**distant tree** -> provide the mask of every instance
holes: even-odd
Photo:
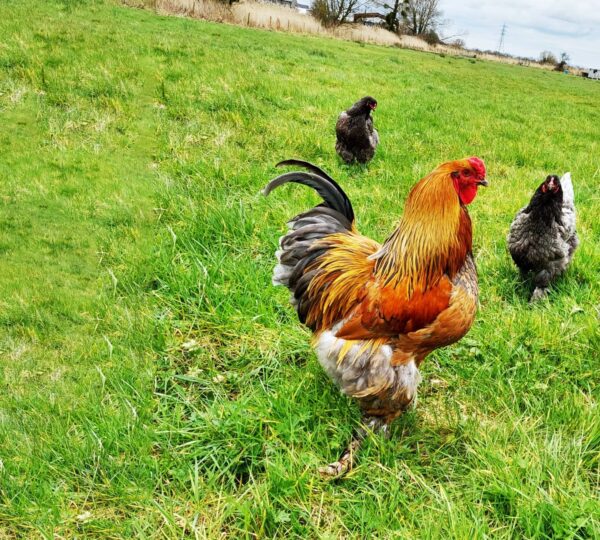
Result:
[[[315,0],[312,5],[311,10],[312,15],[326,26],[334,26],[348,22],[351,15],[359,10],[363,5],[363,0]]]
[[[557,63],[557,59],[555,55],[550,51],[542,51],[540,54],[540,62],[544,64],[552,64],[556,65]]]
[[[436,31],[440,23],[442,14],[438,6],[440,0],[375,0],[374,4],[387,10],[385,17],[385,23],[388,30],[396,32],[422,36],[427,39],[439,42]]]
[[[562,52],[559,60],[556,64],[555,69],[558,71],[564,71],[568,66],[568,62],[570,59],[569,55],[565,52]]]
[[[404,4],[403,13],[404,24],[410,34],[417,35],[424,35],[429,33],[433,33],[437,36],[436,31],[441,21],[442,12],[439,8],[439,0],[409,0]]]
[[[442,43],[442,41],[439,36],[437,32],[433,30],[429,30],[420,35],[420,36],[424,41],[430,45],[436,45]]]
[[[387,10],[385,17],[385,25],[388,30],[395,33],[398,33],[402,22],[406,14],[406,7],[409,1],[405,0],[391,0],[390,2],[380,1],[375,2],[376,5]]]

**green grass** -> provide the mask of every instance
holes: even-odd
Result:
[[[599,84],[551,72],[325,39],[309,38],[166,17],[101,1],[7,1],[0,3],[0,289],[0,538],[168,538],[195,537],[600,538],[600,415],[598,409],[600,233]],[[491,184],[471,206],[482,301],[475,326],[459,344],[432,354],[425,363],[418,409],[398,421],[389,441],[375,437],[366,444],[359,466],[344,481],[322,483],[315,469],[335,456],[360,418],[356,406],[334,389],[311,352],[308,333],[297,322],[284,291],[269,284],[274,251],[286,220],[317,200],[308,190],[292,185],[266,199],[258,195],[280,158],[301,157],[319,163],[343,185],[354,204],[360,231],[381,241],[394,228],[410,186],[441,161],[475,154],[486,160]],[[547,173],[567,171],[574,176],[581,246],[571,267],[546,300],[533,308],[506,251],[505,235],[512,218]],[[345,167],[334,154],[333,126],[338,112],[367,92],[379,99],[376,121],[383,142],[369,167]]]

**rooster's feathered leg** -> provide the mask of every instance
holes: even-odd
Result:
[[[350,442],[338,460],[323,467],[319,467],[320,474],[325,477],[331,477],[333,478],[342,476],[353,468],[357,460],[357,453],[365,438],[372,432],[388,435],[388,424],[385,418],[372,416],[370,417],[364,417],[362,424],[354,433]]]

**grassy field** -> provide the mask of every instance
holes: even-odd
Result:
[[[204,538],[237,537],[384,538],[600,538],[599,287],[600,269],[600,84],[551,72],[324,39],[302,37],[166,17],[100,0],[6,0],[0,4],[0,290],[0,538]],[[419,408],[398,421],[389,441],[375,437],[366,444],[359,466],[343,481],[324,483],[315,470],[338,454],[359,419],[357,407],[334,389],[311,352],[308,333],[297,323],[285,291],[270,286],[273,252],[286,220],[317,200],[308,190],[292,185],[265,199],[258,192],[275,173],[274,162],[297,156],[319,163],[343,185],[354,204],[360,231],[381,241],[394,228],[410,186],[441,161],[477,154],[487,162],[491,184],[471,206],[481,293],[480,311],[471,333],[457,345],[435,353],[424,363]],[[546,174],[571,170],[574,179],[581,246],[570,269],[543,303],[530,308],[527,290],[507,255],[505,238],[511,219]],[[367,168],[344,166],[335,155],[332,129],[338,112],[367,92],[379,100],[375,119],[383,144]]]

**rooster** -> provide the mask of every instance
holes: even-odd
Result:
[[[273,279],[273,284],[286,286],[291,292],[291,300],[300,320],[314,332],[313,344],[320,363],[344,394],[356,398],[363,414],[362,425],[339,460],[321,469],[323,475],[338,476],[352,468],[355,454],[368,431],[387,431],[391,422],[416,401],[417,387],[421,379],[418,366],[431,351],[458,341],[469,331],[476,313],[478,290],[476,270],[472,254],[472,227],[466,207],[475,197],[479,186],[487,186],[484,163],[477,157],[443,163],[415,185],[408,196],[403,217],[396,229],[382,245],[362,235],[356,230],[353,206],[344,191],[326,172],[308,162],[289,160],[277,164],[299,166],[308,170],[283,174],[272,180],[263,191],[264,195],[290,181],[314,188],[324,202],[288,221],[288,232],[280,239]]]
[[[351,163],[355,160],[361,163],[366,163],[372,159],[379,141],[378,131],[374,129],[371,114],[377,107],[377,100],[367,95],[357,102],[350,108],[339,115],[336,125],[336,151],[341,158],[347,163]]]
[[[511,256],[523,275],[533,272],[534,289],[530,301],[534,302],[546,296],[549,286],[554,279],[564,272],[571,261],[579,242],[576,232],[574,194],[570,173],[566,173],[560,180],[557,175],[549,175],[536,190],[529,204],[518,212],[511,225],[507,241]]]

